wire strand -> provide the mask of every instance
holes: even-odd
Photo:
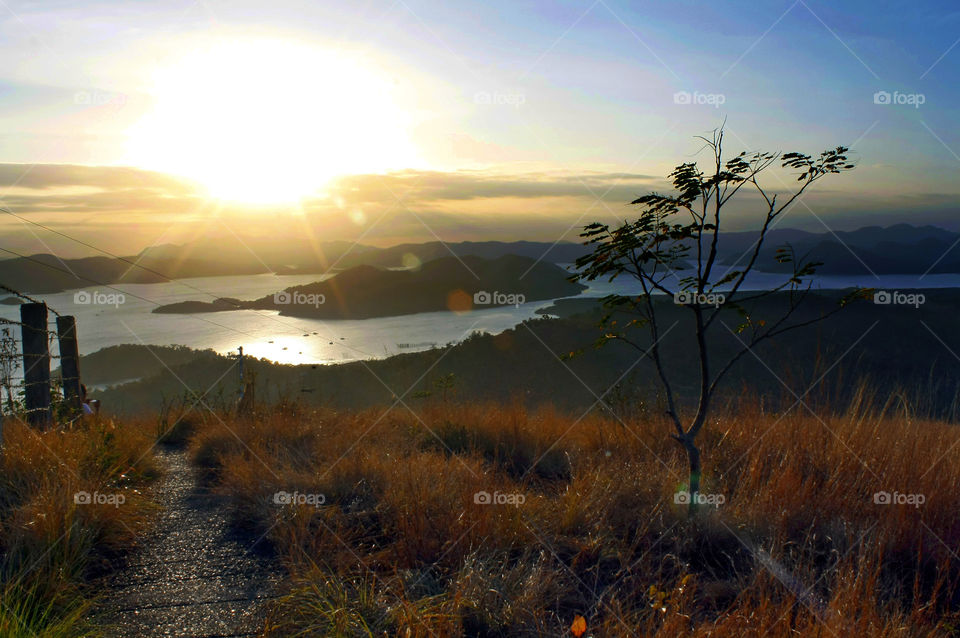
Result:
[[[163,305],[155,301],[134,293],[128,292],[85,276],[79,275],[75,275],[77,278],[85,280],[94,284],[141,300],[159,307]],[[56,271],[68,274],[73,274],[66,270],[21,254],[6,248],[0,247],[0,251],[6,252]],[[227,326],[193,315],[188,315],[195,319],[249,337],[256,337],[253,334]]]
[[[6,207],[0,206],[0,211],[5,213],[23,222],[36,226],[106,255],[110,257],[164,278],[170,282],[174,282],[207,296],[215,300],[222,299],[222,297],[183,281],[169,276],[156,270],[117,255],[60,231],[51,228],[45,225],[25,218],[12,212]],[[283,321],[274,316],[250,309],[255,315],[265,318],[288,328],[297,330],[299,332],[305,330],[305,328]],[[370,356],[366,353],[351,345],[343,344],[349,349]],[[159,303],[131,294],[131,296],[153,303],[159,306]],[[123,293],[124,291],[113,288],[105,284],[93,282]],[[72,274],[76,277],[93,281],[89,278],[80,276],[73,273],[67,273]],[[331,333],[326,336],[329,339],[333,340],[336,336]],[[54,268],[61,272],[67,272],[62,269]],[[16,254],[9,250],[0,248],[2,250]],[[50,267],[51,266],[42,262],[37,262]],[[249,334],[234,330],[240,334]],[[216,325],[220,325],[213,322],[207,322]],[[233,330],[234,329],[224,326],[225,328]],[[31,259],[28,256],[23,258]]]
[[[25,218],[12,212],[8,208],[0,206],[0,211],[5,213],[25,223],[31,224],[45,230],[75,242],[86,247],[145,271],[158,276],[170,282],[175,281],[172,277],[124,257],[115,254],[84,241],[40,223]],[[180,280],[176,280],[177,283],[202,294],[209,296],[214,299],[220,299],[221,297],[188,283]]]
[[[10,287],[0,283],[0,289],[4,290],[18,297],[26,300],[32,303],[46,303],[35,299]],[[62,316],[55,309],[47,305],[48,309],[52,312],[57,316]]]

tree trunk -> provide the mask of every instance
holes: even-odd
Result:
[[[689,483],[689,498],[688,513],[691,517],[695,515],[697,511],[699,498],[701,471],[701,463],[700,452],[692,437],[688,436],[683,442],[688,457],[690,474]]]

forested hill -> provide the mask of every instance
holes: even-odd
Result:
[[[279,311],[282,315],[314,318],[357,319],[438,311],[467,311],[476,307],[502,306],[575,295],[585,289],[583,285],[568,281],[569,273],[555,264],[538,262],[531,258],[509,255],[489,260],[471,256],[462,258],[446,257],[427,262],[422,267],[412,270],[386,270],[368,266],[357,266],[326,280],[290,288],[253,300],[222,299],[212,302],[186,301],[159,307],[153,311],[159,313],[188,313],[225,311],[243,309]]]
[[[16,283],[18,289],[28,293],[50,293],[96,285],[124,283],[154,283],[178,278],[262,274],[320,274],[340,272],[363,264],[386,268],[408,268],[453,255],[495,259],[509,254],[553,263],[571,263],[589,250],[576,242],[496,241],[448,243],[438,241],[403,244],[382,248],[341,241],[309,242],[272,241],[259,238],[245,238],[243,242],[203,240],[181,245],[164,245],[147,248],[138,254],[116,259],[104,256],[62,260],[48,253],[0,260],[0,282]],[[869,226],[857,230],[815,233],[789,229],[773,229],[767,238],[757,266],[759,270],[776,271],[785,267],[774,260],[775,248],[790,243],[798,253],[825,264],[818,270],[822,274],[897,274],[960,273],[960,234],[937,227],[902,224],[887,227]],[[731,264],[749,254],[757,235],[755,231],[722,233],[719,245],[721,263]]]

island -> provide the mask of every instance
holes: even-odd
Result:
[[[514,306],[531,301],[549,300],[577,295],[587,287],[569,280],[570,273],[555,264],[515,255],[506,255],[492,259],[470,256],[437,258],[410,270],[382,269],[367,265],[353,267],[325,280],[288,288],[254,300],[219,298],[211,302],[185,301],[156,307],[152,312],[182,314],[246,310],[271,310],[285,316],[328,319],[361,319],[439,311],[466,312],[492,307]]]

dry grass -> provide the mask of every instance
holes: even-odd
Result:
[[[673,494],[685,484],[685,460],[666,423],[650,417],[624,422],[594,414],[580,420],[548,410],[529,412],[516,405],[427,405],[415,415],[408,411],[339,413],[288,408],[254,419],[205,426],[192,438],[191,451],[223,492],[231,496],[237,521],[269,536],[292,574],[291,592],[273,610],[270,630],[276,635],[365,636],[564,636],[576,615],[584,615],[591,636],[956,636],[959,627],[960,529],[955,490],[960,478],[960,428],[865,410],[866,400],[842,415],[817,417],[800,407],[784,415],[767,413],[755,402],[718,415],[701,441],[705,459],[704,492],[723,495],[727,502],[689,521]],[[873,495],[880,491],[925,495],[922,506],[876,504]],[[276,492],[325,495],[324,506],[274,503]],[[524,494],[521,505],[477,505],[475,493]]]
[[[84,636],[93,630],[85,621],[92,592],[84,584],[93,576],[109,568],[114,558],[131,545],[149,519],[152,507],[140,489],[157,474],[150,452],[153,426],[135,422],[119,425],[108,421],[88,422],[69,430],[38,431],[9,418],[4,424],[4,448],[0,458],[0,636]],[[100,494],[102,503],[77,504],[76,493]]]

